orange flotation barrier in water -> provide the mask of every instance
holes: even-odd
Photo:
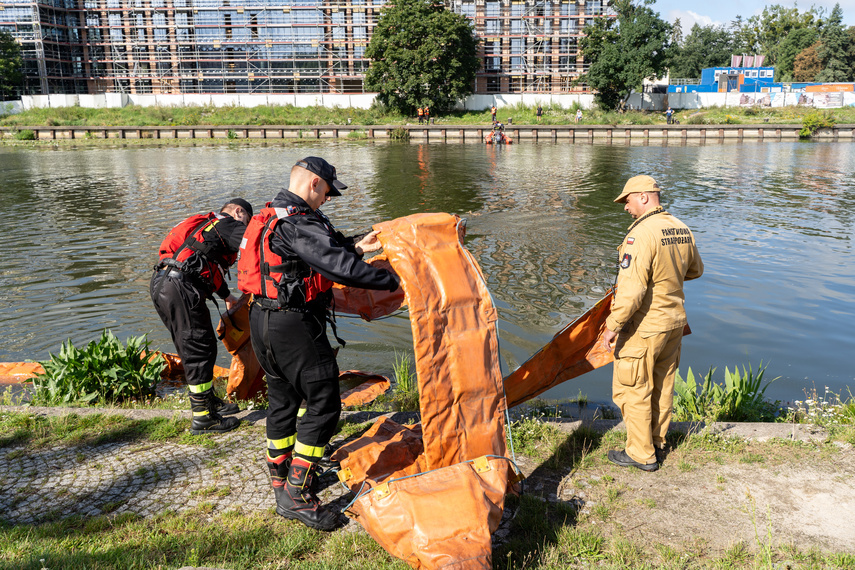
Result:
[[[514,492],[518,473],[508,455],[505,440],[505,411],[508,405],[517,405],[560,383],[612,361],[612,354],[597,347],[610,309],[610,294],[555,336],[551,342],[505,379],[500,378],[496,314],[477,262],[462,244],[458,217],[445,214],[420,214],[376,225],[388,263],[400,278],[410,313],[420,397],[421,424],[401,425],[382,417],[363,436],[341,447],[333,457],[341,462],[340,479],[357,495],[345,513],[360,523],[387,551],[416,568],[492,568],[491,535],[501,520],[505,493]],[[383,307],[397,307],[386,292],[371,292],[366,295],[337,293],[337,311],[376,317],[385,315]]]
[[[446,214],[419,214],[376,225],[388,261],[401,280],[412,326],[420,399],[421,425],[400,425],[384,417],[364,435],[339,449],[333,457],[341,462],[340,478],[357,496],[345,513],[354,518],[389,552],[417,568],[491,568],[491,536],[502,516],[504,497],[515,479],[505,444],[505,402],[498,359],[497,315],[478,264],[460,241],[458,231],[459,218]],[[372,312],[363,306],[357,313]]]

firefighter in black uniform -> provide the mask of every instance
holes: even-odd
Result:
[[[227,403],[216,396],[212,384],[218,344],[206,302],[215,293],[224,300],[227,309],[238,300],[230,292],[224,275],[235,261],[246,226],[252,215],[252,207],[246,200],[235,198],[226,203],[218,213],[201,214],[189,217],[171,230],[160,246],[160,259],[151,281],[150,290],[153,303],[161,319],[169,330],[176,350],[182,361],[189,390],[192,416],[191,433],[196,434],[230,431],[239,425],[239,419],[222,417],[240,411],[237,404]]]
[[[253,349],[267,376],[269,405],[267,424],[267,459],[277,504],[276,512],[286,518],[298,520],[310,527],[322,530],[334,530],[340,521],[337,514],[321,506],[312,488],[318,463],[337,425],[341,411],[337,365],[334,352],[326,335],[326,326],[332,299],[332,282],[364,288],[395,291],[398,287],[397,277],[384,269],[373,267],[362,260],[362,255],[382,248],[375,231],[358,239],[344,237],[319,210],[320,206],[347,187],[337,179],[335,168],[321,158],[308,156],[291,168],[289,188],[280,192],[269,205],[250,222],[240,251],[238,265],[238,287],[254,295],[250,310],[250,326]],[[303,401],[307,404],[298,426],[298,412]]]

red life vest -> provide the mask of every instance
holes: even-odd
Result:
[[[282,307],[300,307],[316,299],[321,295],[332,288],[333,282],[320,274],[298,257],[283,258],[271,250],[270,241],[277,225],[285,218],[295,215],[306,215],[306,212],[293,208],[272,208],[267,206],[251,219],[244,234],[238,255],[237,270],[238,287],[241,291],[265,298],[278,300]]]
[[[224,271],[235,262],[238,254],[234,253],[216,256],[212,253],[220,236],[214,234],[215,239],[208,240],[206,233],[215,228],[219,218],[215,212],[191,216],[171,229],[161,244],[159,249],[160,265],[174,267],[180,270],[196,274],[211,288],[211,292],[217,291],[225,280]],[[195,254],[199,254],[202,259],[202,267],[189,267],[187,261]]]

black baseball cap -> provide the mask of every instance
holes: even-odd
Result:
[[[336,169],[325,160],[323,158],[310,156],[299,161],[295,164],[315,174],[328,183],[330,190],[327,195],[330,196],[342,196],[340,190],[344,190],[348,187],[336,178]]]
[[[251,218],[253,215],[253,210],[251,204],[247,201],[241,198],[233,198],[224,204],[221,210],[230,204],[233,204],[242,207],[247,213]]]

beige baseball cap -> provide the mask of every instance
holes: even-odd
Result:
[[[645,175],[640,175],[631,178],[627,181],[621,193],[614,201],[617,203],[624,203],[629,195],[633,193],[648,192],[660,192],[660,188],[657,182],[652,177]]]

